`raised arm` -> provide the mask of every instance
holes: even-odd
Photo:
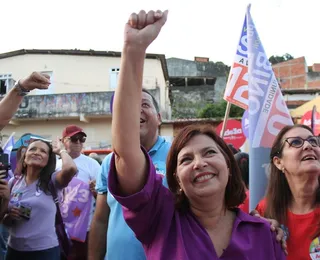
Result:
[[[57,173],[56,177],[56,181],[58,182],[61,187],[66,187],[72,179],[77,172],[78,170],[76,165],[73,160],[70,156],[65,149],[62,149],[63,146],[58,137],[57,141],[53,143],[53,152],[61,157],[62,162],[62,166],[61,170]]]
[[[138,192],[143,186],[145,182],[147,161],[140,147],[140,118],[142,91],[143,67],[147,47],[155,40],[166,21],[168,12],[154,11],[145,12],[140,10],[139,14],[132,13],[128,22],[125,26],[124,41],[119,79],[119,83],[115,91],[113,108],[112,136],[114,153],[116,154],[116,166],[121,192],[125,195],[129,195]]]
[[[18,109],[21,102],[23,98],[23,91],[28,92],[34,89],[47,89],[50,84],[50,77],[47,75],[43,75],[37,72],[33,72],[31,75],[24,79],[19,80],[15,87],[10,90],[8,94],[1,100],[0,105],[0,131],[7,125]]]

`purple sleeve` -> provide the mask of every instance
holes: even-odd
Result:
[[[118,202],[122,205],[124,217],[128,225],[134,232],[137,238],[144,244],[150,244],[155,237],[156,234],[165,233],[169,230],[172,219],[174,215],[175,208],[173,195],[167,188],[162,185],[162,175],[156,174],[156,170],[148,154],[144,151],[145,156],[148,161],[148,168],[146,184],[141,191],[126,197],[122,197],[118,187],[117,175],[115,167],[115,155],[112,156],[108,178],[108,188],[110,192]]]
[[[53,183],[55,188],[58,190],[62,190],[63,188],[58,182],[56,179],[57,173],[58,173],[62,170],[60,169],[61,170],[56,170],[53,174],[52,172],[51,179],[52,183]]]
[[[283,248],[282,250],[281,242],[277,242],[276,238],[276,234],[275,232],[271,232],[274,234],[272,234],[274,250],[275,254],[275,260],[286,260],[286,258]]]

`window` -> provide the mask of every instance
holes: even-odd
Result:
[[[14,85],[14,81],[12,77],[12,74],[0,74],[0,96],[4,96],[13,86]]]
[[[53,72],[51,71],[42,71],[39,73],[49,75],[50,77],[51,84],[49,85],[48,89],[44,90],[39,90],[38,88],[35,92],[35,95],[43,95],[54,94],[54,90],[53,77]]]
[[[118,77],[120,69],[118,68],[111,68],[109,72],[110,78],[110,89],[114,89],[113,90],[117,87],[118,81]]]

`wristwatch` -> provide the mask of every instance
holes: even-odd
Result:
[[[19,83],[19,81],[17,81],[17,82],[14,86],[14,88],[18,91],[18,95],[20,96],[24,96],[28,94],[30,91],[25,89],[25,88],[22,87]]]
[[[60,157],[63,152],[69,153],[67,151],[67,150],[63,149],[59,152]]]

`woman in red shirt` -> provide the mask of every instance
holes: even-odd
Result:
[[[287,260],[307,260],[311,259],[309,249],[313,239],[319,236],[320,230],[320,209],[319,211],[320,197],[319,179],[320,173],[320,149],[319,137],[314,136],[313,131],[308,127],[304,125],[285,126],[278,135],[272,147],[270,157],[271,161],[270,168],[270,175],[268,187],[265,200],[259,203],[257,209],[261,215],[278,220],[283,226],[287,233],[288,238],[287,242],[288,254]]]

